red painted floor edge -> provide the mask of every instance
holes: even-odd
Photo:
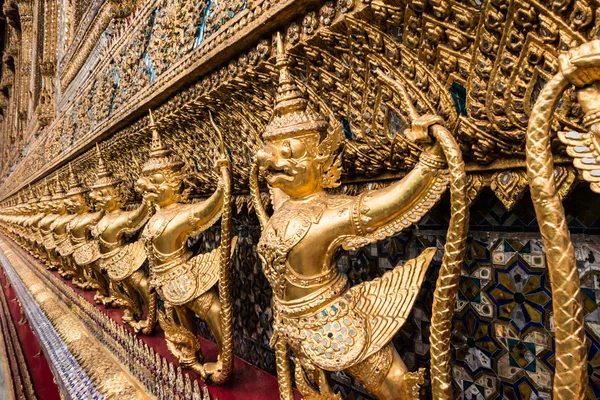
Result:
[[[219,386],[211,384],[207,385],[212,398],[222,400],[276,400],[280,398],[276,376],[265,371],[236,356],[234,362],[234,371],[232,377],[226,384]],[[53,274],[75,292],[119,324],[131,329],[120,321],[123,313],[122,309],[109,308],[95,304],[93,298],[95,292],[83,290],[76,287],[69,281],[62,278],[55,270]],[[159,327],[156,332],[150,336],[139,335],[138,337],[160,355],[178,367],[178,363],[169,352],[164,341],[164,333]],[[207,361],[216,360],[217,356],[217,348],[215,343],[204,338],[200,337],[203,353]],[[21,254],[33,262],[40,268],[45,268],[41,261],[33,257],[12,240],[4,236],[12,244],[20,250]],[[197,380],[204,385],[199,379],[198,375],[192,372],[186,371],[193,380]],[[295,389],[295,396],[296,400],[303,399]]]
[[[31,328],[28,321],[23,324],[19,324],[21,317],[18,303],[14,300],[16,296],[12,287],[6,288],[7,278],[2,268],[0,268],[0,284],[8,305],[9,309],[25,359],[26,364],[29,372],[35,393],[39,399],[50,400],[60,400],[60,396],[58,387],[54,381],[54,377],[47,360],[42,352],[40,352],[40,346],[37,338]],[[4,334],[7,336],[8,332]]]

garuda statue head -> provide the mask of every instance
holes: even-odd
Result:
[[[150,157],[142,167],[142,174],[136,183],[136,191],[140,192],[145,200],[150,201],[159,206],[165,206],[172,203],[184,201],[187,196],[187,191],[182,192],[182,183],[185,176],[185,165],[163,142],[155,123],[151,111],[150,113],[150,127],[152,134],[152,138],[150,152]]]
[[[66,195],[67,196],[66,205],[68,211],[73,214],[78,214],[83,213],[89,210],[89,205],[87,197],[87,193],[89,192],[89,189],[82,185],[82,184],[74,173],[71,165],[69,162],[69,174],[68,183],[69,189]]]
[[[55,192],[51,199],[51,207],[53,212],[61,214],[64,211],[66,211],[65,202],[66,192],[65,188],[63,184],[60,180],[58,173],[56,175],[56,187]]]
[[[107,167],[100,150],[98,144],[96,144],[97,155],[98,161],[96,181],[89,187],[92,191],[89,196],[91,200],[95,202],[96,208],[110,212],[122,208],[124,205],[126,200],[121,186],[122,182],[121,180],[113,176],[112,172]]]
[[[48,184],[47,179],[46,177],[44,180],[44,185],[42,193],[42,195],[39,199],[38,204],[40,212],[49,213],[51,212],[52,192]]]
[[[286,54],[280,34],[278,32],[276,65],[279,70],[279,81],[273,115],[265,130],[263,137],[265,144],[259,151],[257,156],[260,169],[265,175],[267,182],[271,188],[278,188],[294,199],[310,195],[328,187],[336,187],[341,173],[341,159],[338,151],[341,141],[341,126],[329,134],[329,123],[324,116],[307,108],[308,103],[303,94],[298,88],[290,72],[290,56]]]

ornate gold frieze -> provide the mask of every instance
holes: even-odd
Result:
[[[499,8],[488,2],[479,8],[456,3],[455,8],[439,5],[440,9],[397,7],[378,2],[368,4],[348,3],[322,6],[319,13],[309,12],[286,27],[286,38],[292,46],[292,55],[306,89],[319,94],[314,101],[327,103],[337,117],[348,120],[346,134],[350,137],[345,150],[345,170],[348,175],[375,177],[383,173],[410,167],[415,159],[410,146],[401,137],[405,117],[396,113],[392,104],[385,104],[385,88],[376,81],[371,82],[372,68],[396,68],[409,82],[408,91],[422,109],[439,109],[447,117],[448,125],[458,136],[465,156],[477,162],[489,162],[501,155],[519,158],[523,157],[524,126],[518,118],[526,118],[543,82],[553,70],[560,43],[576,43],[583,40],[594,24],[593,18],[582,26],[574,23],[571,8],[548,10],[537,4],[510,6],[497,15],[509,14],[509,18],[494,23]],[[231,20],[187,55],[160,54],[163,64],[152,62],[159,73],[167,65],[175,64],[154,79],[139,74],[148,61],[141,58],[148,50],[150,58],[157,48],[152,40],[146,45],[141,44],[148,33],[147,22],[150,9],[142,9],[130,26],[113,42],[114,65],[109,58],[102,62],[76,102],[79,115],[76,119],[74,110],[67,110],[48,131],[45,146],[38,142],[19,170],[35,170],[43,162],[50,170],[84,149],[91,137],[104,136],[114,131],[114,127],[127,122],[151,98],[160,98],[160,87],[168,82],[171,86],[190,71],[201,69],[202,61],[215,45],[227,37],[240,38],[251,34],[250,8],[240,12]],[[175,98],[165,107],[178,110],[175,115],[186,113],[183,103],[193,107],[205,107],[227,96],[229,82],[239,76],[244,83],[238,88],[256,99],[260,124],[264,124],[268,115],[270,90],[260,83],[260,76],[270,72],[270,62],[264,67],[253,65],[256,55],[269,58],[269,37],[265,42]],[[165,38],[191,45],[185,30],[175,28],[190,15],[173,3],[157,13],[156,31],[174,32]],[[485,118],[478,110],[479,98],[493,89],[478,83],[486,73],[493,78],[494,88],[510,94],[505,107],[489,96],[487,110],[510,109],[506,117],[497,113]],[[481,57],[477,45],[489,43],[480,37],[501,30],[500,37],[512,37],[516,43]],[[557,124],[576,127],[580,117],[576,104],[565,96]],[[112,106],[93,103],[97,93],[113,97]],[[401,42],[394,35],[410,22],[419,28],[402,36]],[[373,84],[375,89],[358,97],[354,88]],[[544,10],[543,17],[527,22],[530,10]],[[235,99],[237,111],[247,119],[244,101]],[[209,92],[214,100],[193,101],[202,93]],[[348,50],[367,42],[364,54]],[[67,141],[60,138],[66,126],[73,138]],[[90,121],[86,110],[98,111],[98,118]],[[486,66],[493,54],[505,61],[494,60],[487,71]],[[584,6],[576,15],[589,15]],[[513,13],[524,21],[514,23]],[[369,57],[375,61],[364,63],[363,57]],[[380,16],[385,16],[389,22],[381,23]],[[119,86],[115,85],[114,75],[119,77]],[[152,94],[144,89],[151,84]],[[190,63],[193,53],[196,63]],[[460,94],[461,86],[466,96]]]
[[[77,106],[67,110],[36,142],[32,143],[32,149],[25,162],[20,164],[17,168],[22,169],[27,164],[26,168],[32,168],[36,164],[42,162],[46,164],[64,150],[59,133],[66,117],[76,109],[84,114],[78,124],[78,132],[83,128],[91,129],[94,135],[103,134],[107,129],[112,130],[117,121],[131,117],[131,113],[138,108],[140,99],[145,102],[161,93],[157,88],[172,89],[173,79],[179,80],[191,71],[198,70],[214,53],[226,48],[228,52],[234,51],[235,46],[225,45],[224,41],[232,37],[236,34],[249,36],[258,27],[264,30],[265,22],[272,21],[271,17],[294,5],[290,3],[280,3],[274,4],[266,3],[264,4],[253,4],[255,10],[244,9],[218,29],[219,34],[208,35],[201,45],[193,50],[187,57],[183,57],[152,84],[153,90],[149,91],[147,85],[144,90],[133,91],[128,89],[130,94],[128,102],[118,109],[112,111],[110,121],[90,121],[90,117],[82,107],[96,98],[94,92],[95,80],[91,80],[76,101]],[[119,53],[119,48],[128,45],[125,37],[121,37],[115,41],[112,54]],[[258,57],[249,60],[253,63],[262,58],[269,46],[262,44],[256,50]],[[113,64],[110,59],[95,69],[99,72],[103,67],[106,73],[113,68]],[[142,25],[148,22],[139,17],[137,23]],[[88,130],[76,135],[89,137]],[[129,52],[130,56],[139,57],[139,53]],[[78,145],[84,144],[80,140]],[[251,57],[253,52],[248,52]],[[73,147],[70,151],[77,150]],[[119,62],[119,66],[124,64]]]
[[[113,22],[113,28],[125,29],[126,24],[113,19],[118,18],[123,18],[129,16],[135,7],[137,2],[120,2],[108,1],[95,1],[90,4],[82,19],[77,25],[77,30],[73,35],[73,40],[66,48],[63,56],[59,63],[59,74],[62,91],[65,92],[68,87],[84,65],[102,35],[106,33],[107,30]],[[153,1],[143,3],[146,8],[153,3]]]

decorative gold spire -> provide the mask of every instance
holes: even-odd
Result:
[[[29,198],[28,203],[30,204],[38,202],[38,192],[37,194],[35,188],[31,188],[31,187],[30,183],[28,186],[29,194]]]
[[[118,185],[121,181],[120,179],[113,177],[112,172],[108,169],[104,160],[101,153],[98,143],[96,143],[96,148],[98,160],[97,174],[97,178],[94,184],[89,187],[92,189],[98,189],[110,186]]]
[[[151,111],[149,111],[150,127],[152,134],[152,138],[150,152],[150,157],[142,167],[142,173],[150,173],[167,169],[178,170],[182,168],[184,164],[176,155],[172,155],[172,151],[163,143],[161,137],[155,124],[153,116]]]
[[[68,183],[69,189],[66,196],[70,196],[78,194],[87,192],[89,190],[88,189],[84,187],[78,179],[76,175],[74,174],[71,163],[69,163],[69,172]]]
[[[285,53],[284,45],[279,31],[277,34],[277,48],[276,65],[279,70],[279,81],[277,90],[276,101],[273,112],[273,116],[266,128],[263,137],[266,140],[274,140],[293,137],[303,136],[310,133],[319,134],[326,132],[328,125],[327,120],[321,115],[313,112],[307,109],[307,101],[295,83],[290,71],[290,59],[289,55]]]
[[[58,200],[64,198],[66,194],[66,191],[64,186],[60,180],[60,178],[58,172],[56,174],[56,187],[54,195],[52,197],[53,200]]]
[[[151,155],[158,155],[156,156],[162,155],[166,152],[168,152],[168,150],[163,144],[155,123],[151,109],[149,111],[150,127],[152,132]]]
[[[41,196],[40,201],[48,201],[52,199],[52,193],[48,185],[47,178],[45,178],[44,181],[44,185],[42,197]]]

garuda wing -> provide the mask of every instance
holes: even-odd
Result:
[[[209,252],[197,255],[188,261],[192,268],[191,269],[193,272],[197,279],[197,286],[196,293],[197,295],[205,292],[211,288],[219,279],[220,267],[219,269],[220,257],[220,247],[219,247]],[[238,238],[237,236],[232,238],[231,248],[232,255],[235,250]]]
[[[404,266],[398,266],[381,277],[355,286],[349,291],[355,300],[354,311],[363,316],[366,323],[366,328],[370,335],[369,346],[363,358],[382,348],[391,340],[394,335],[403,325],[412,309],[429,265],[435,254],[437,249],[432,247],[425,250],[417,257],[408,261]]]
[[[567,146],[567,152],[573,159],[573,164],[582,174],[583,179],[590,183],[590,187],[595,193],[600,193],[600,160],[600,135],[600,131],[591,131],[583,133],[575,131],[558,131],[558,138]]]

